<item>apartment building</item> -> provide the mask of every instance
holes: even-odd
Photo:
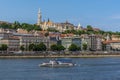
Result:
[[[38,44],[42,42],[47,46],[49,45],[48,42],[49,44],[49,39],[45,37],[43,37],[39,35],[31,34],[24,34],[14,33],[13,35],[19,38],[20,42],[19,41],[20,47],[22,44],[25,48],[29,48],[28,47],[31,43],[36,44]]]
[[[88,42],[89,46],[89,49],[93,51],[102,50],[102,40],[101,36],[92,34],[90,35],[89,36],[89,44]]]
[[[81,38],[76,36],[70,36],[66,37],[62,37],[61,39],[61,43],[67,50],[71,44],[74,44],[78,46],[79,47],[81,47]]]
[[[19,38],[18,37],[14,37],[12,33],[0,33],[0,46],[2,44],[6,44],[8,47],[8,51],[18,51],[19,49],[19,45],[20,47],[19,42]]]
[[[104,44],[107,51],[112,51],[110,50],[115,51],[116,51],[120,50],[120,40],[110,40],[108,41],[103,41],[103,45]]]

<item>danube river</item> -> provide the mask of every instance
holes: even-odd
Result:
[[[73,62],[74,62],[78,65],[74,67],[64,68],[51,68],[39,67],[38,65],[43,62],[45,61],[49,61],[51,59],[0,59],[0,80],[120,80],[120,57],[116,57],[112,58],[72,58]]]

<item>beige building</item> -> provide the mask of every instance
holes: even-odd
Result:
[[[21,34],[15,33],[14,36],[18,37],[20,40],[19,44],[21,45],[19,46],[24,45],[25,48],[29,48],[28,47],[31,43],[36,44],[40,44],[38,43],[43,42],[46,46],[50,45],[47,43],[49,43],[49,39],[43,36],[41,36],[37,34]]]
[[[49,49],[49,38],[42,35],[40,35],[41,33],[40,34],[38,33],[37,32],[33,34],[26,34],[12,33],[0,33],[0,44],[6,44],[8,47],[8,51],[19,51],[20,50],[20,46],[23,45],[24,45],[24,46],[28,51],[28,48],[31,43],[36,44],[40,44],[38,43],[43,42]]]
[[[95,51],[102,50],[102,36],[100,35],[91,34],[91,35],[84,34],[82,35],[81,36],[82,40],[82,44],[86,43],[87,45],[87,50]],[[82,45],[81,44],[81,46],[82,46]]]
[[[28,34],[28,31],[27,30],[18,28],[17,31],[17,33],[22,34]]]
[[[19,38],[15,37],[17,38],[14,37],[10,37],[12,38],[4,38],[0,40],[0,44],[6,44],[8,47],[7,51],[14,52],[15,51],[19,51],[20,48],[19,45],[20,47],[19,42]]]
[[[120,40],[120,35],[112,35],[111,38],[113,40]]]
[[[103,41],[103,45],[104,43],[106,45],[106,49],[107,51],[114,50],[120,50],[120,40],[111,40],[107,41]]]
[[[0,33],[0,46],[2,44],[6,44],[8,47],[8,51],[18,51],[19,49],[19,38],[18,37],[14,37],[12,33]]]
[[[38,20],[37,25],[38,25],[44,30],[50,29],[49,28],[58,30],[58,31],[62,32],[66,30],[70,30],[74,29],[74,25],[70,23],[67,21],[64,23],[55,23],[48,19],[48,21],[42,21],[42,15],[40,10],[39,8],[38,15]]]
[[[64,37],[61,37],[61,43],[66,49],[67,51],[68,49],[72,43],[73,44],[74,44],[78,46],[79,47],[81,47],[81,38],[78,36],[68,36]]]

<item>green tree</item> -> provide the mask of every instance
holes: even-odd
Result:
[[[83,46],[83,50],[87,50],[87,43],[83,43],[82,48]]]
[[[71,33],[71,30],[67,30],[63,32],[65,33],[68,34],[66,33]]]
[[[12,25],[12,29],[16,29],[21,28],[21,24],[17,21],[15,21]]]
[[[93,31],[93,29],[91,25],[87,25],[87,30],[89,31]]]
[[[27,30],[29,33],[29,31],[34,30],[34,26],[30,24],[26,23],[22,23],[21,26],[21,28]]]
[[[49,36],[49,32],[47,32],[46,34],[45,32],[45,37],[48,37]]]
[[[7,23],[3,22],[5,23],[1,23],[0,26],[0,28],[2,28],[6,29],[11,28],[11,24]]]
[[[37,51],[46,51],[47,47],[46,46],[42,41],[40,44],[35,45],[34,49],[32,50]]]
[[[65,47],[61,45],[57,45],[57,50],[60,51],[65,50]]]
[[[54,28],[48,28],[47,31],[52,32],[60,32]]]
[[[81,51],[81,47],[78,46],[78,50]]]
[[[87,25],[87,32],[85,32],[89,35],[90,34],[94,34],[94,31],[91,25]]]
[[[20,48],[21,51],[23,52],[25,49],[24,45],[21,45]]]
[[[50,46],[50,48],[52,51],[56,51],[58,49],[56,44],[54,44]]]
[[[35,24],[33,25],[33,29],[37,31],[41,31],[43,29],[41,27]]]
[[[102,50],[105,51],[106,49],[106,44],[102,43]]]
[[[5,51],[7,51],[8,46],[5,44],[1,44],[0,47],[0,51],[1,49],[2,53]]]
[[[42,51],[46,51],[47,47],[46,46],[42,41],[38,46],[39,46],[39,50]]]
[[[68,51],[77,51],[78,49],[77,45],[73,44],[71,44],[68,49],[70,50]]]
[[[101,30],[98,32],[102,35],[106,34],[105,33],[105,31]]]
[[[70,32],[74,34],[78,33],[77,32],[76,30],[72,29]]]
[[[50,47],[52,51],[60,51],[65,50],[65,47],[59,44],[60,45],[52,44],[54,45],[50,45],[52,46]]]
[[[1,46],[1,50],[4,51],[6,51],[8,47],[6,44],[2,44]]]
[[[34,45],[33,43],[29,45],[29,50],[31,51],[32,49],[32,52],[35,48],[35,43]]]
[[[78,35],[81,35],[82,34],[82,30],[78,30]]]

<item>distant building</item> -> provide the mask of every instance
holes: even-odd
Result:
[[[120,40],[110,40],[108,41],[103,41],[103,43],[105,46],[107,51],[112,51],[110,50],[115,51],[116,51],[120,50]]]
[[[87,44],[87,50],[89,50],[89,36],[87,34],[83,34],[82,36],[81,34],[81,50],[83,50],[83,44]]]
[[[89,49],[95,51],[97,50],[97,37],[93,34],[91,35],[89,35]]]
[[[18,28],[17,31],[17,33],[22,34],[28,34],[28,31],[27,30]]]
[[[111,40],[120,40],[120,35],[112,35],[111,38]]]
[[[10,29],[6,29],[0,28],[0,33],[16,33],[16,30]]]
[[[79,26],[75,26],[74,29],[75,30],[83,30],[83,29],[80,23],[77,25]]]
[[[19,42],[19,38],[18,37],[14,37],[12,33],[0,33],[0,46],[2,44],[6,44],[8,47],[8,51],[18,51],[19,49],[19,45],[20,47]]]
[[[87,50],[95,51],[102,50],[102,39],[100,35],[91,34],[91,35],[84,34],[82,35],[81,36],[82,40],[82,44],[81,47],[82,45],[81,49],[82,48],[84,43],[87,44]]]
[[[93,51],[100,50],[102,49],[102,41],[101,36],[92,34],[93,35],[89,35],[89,49]]]
[[[20,46],[23,45],[26,47],[24,48],[28,48],[28,47],[31,43],[36,44],[38,44],[42,42],[48,47],[48,43],[49,39],[44,37],[39,36],[41,35],[28,34],[21,34],[15,33],[14,36],[18,37],[20,40]]]
[[[102,40],[101,36],[97,36],[97,45],[96,50],[99,51],[100,50],[101,52],[102,48]]]
[[[74,44],[78,46],[79,47],[81,47],[81,38],[79,37],[62,37],[61,39],[61,43],[67,50],[71,44]]]
[[[6,44],[8,47],[7,51],[14,52],[15,51],[19,51],[20,47],[19,42],[19,38],[15,37],[17,38],[13,37],[9,37],[11,38],[3,38],[0,40],[0,44]]]
[[[61,38],[60,37],[61,33],[53,32],[49,32],[49,38],[48,36],[49,40],[49,49],[51,45],[55,44],[58,45],[56,44],[61,44]]]
[[[44,30],[46,30],[50,28],[55,29],[61,32],[64,32],[66,30],[70,30],[74,29],[74,25],[70,23],[67,21],[64,23],[56,23],[52,22],[49,18],[48,21],[42,21],[42,15],[40,10],[39,8],[38,15],[38,20],[37,25],[38,25]]]

